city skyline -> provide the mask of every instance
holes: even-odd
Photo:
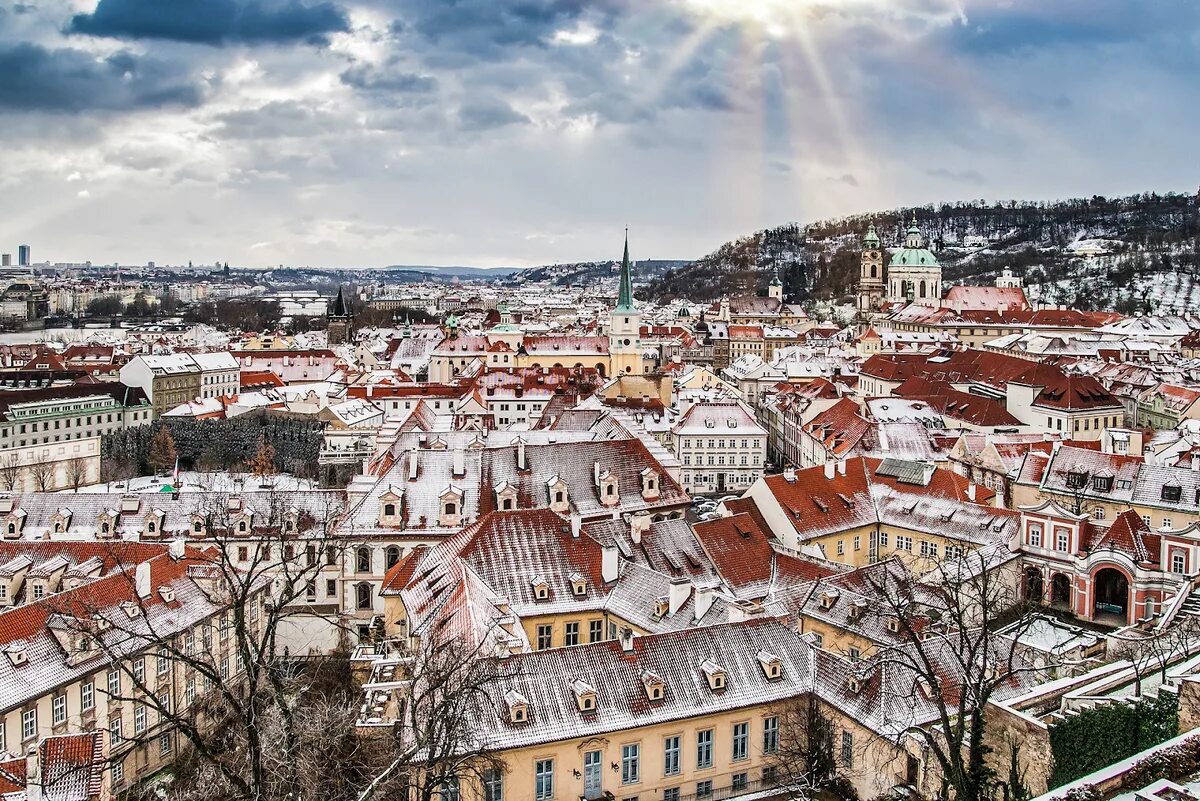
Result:
[[[0,110],[8,119],[0,135],[9,158],[0,167],[0,240],[33,243],[38,260],[136,263],[226,260],[240,266],[370,267],[397,264],[519,266],[616,257],[622,226],[634,225],[634,258],[697,258],[733,238],[767,226],[897,206],[971,199],[1050,199],[1082,195],[1191,190],[1189,134],[1195,127],[1196,10],[1186,3],[1066,2],[1030,11],[1001,4],[934,0],[734,3],[717,0],[438,3],[373,0],[184,2],[166,11],[142,0],[0,5]]]

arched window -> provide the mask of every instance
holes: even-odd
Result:
[[[923,280],[919,282],[919,298],[926,298],[926,282]]]
[[[872,264],[870,268],[870,278],[877,278],[877,264]]]
[[[611,496],[615,495],[615,485],[609,483],[606,488],[606,495]]]
[[[371,557],[370,548],[361,545],[356,551],[356,572],[369,572],[371,568]]]
[[[368,582],[360,582],[356,587],[356,609],[369,609],[372,605],[372,585]]]
[[[399,562],[400,556],[400,547],[393,545],[386,548],[385,555],[386,567],[389,569]]]
[[[238,524],[238,533],[245,533],[247,530],[247,524],[245,520],[241,520]]]

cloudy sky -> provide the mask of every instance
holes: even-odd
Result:
[[[702,255],[728,239],[769,225],[900,205],[969,198],[1043,198],[1195,188],[1200,118],[1200,3],[1190,0],[318,0],[0,0],[0,251],[30,242],[37,260],[140,263],[227,260],[236,265],[378,266],[396,263],[515,266],[619,256],[622,228],[630,225],[636,258],[686,258]]]

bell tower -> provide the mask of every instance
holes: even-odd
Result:
[[[643,374],[640,338],[640,315],[634,306],[629,251],[628,229],[626,229],[624,252],[620,273],[618,301],[610,316],[609,333],[609,352],[610,374],[614,376],[624,374]]]
[[[860,264],[860,278],[858,300],[859,313],[870,313],[879,309],[883,301],[885,293],[885,281],[882,246],[875,227],[872,223],[862,241],[862,250]]]

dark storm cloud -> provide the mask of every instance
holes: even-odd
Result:
[[[404,30],[442,48],[442,56],[450,57],[449,51],[475,59],[498,60],[505,58],[514,48],[535,46],[540,48],[558,30],[569,27],[586,15],[602,24],[611,17],[618,5],[616,0],[403,0],[399,5]]]
[[[32,42],[0,47],[0,108],[17,110],[74,113],[90,111],[127,111],[168,106],[195,106],[202,100],[202,89],[186,72],[172,64],[122,51],[103,59],[74,49],[47,49]]]
[[[123,39],[161,39],[198,44],[215,45],[238,43],[282,44],[300,42],[325,44],[329,33],[349,31],[349,21],[344,9],[330,2],[304,3],[297,0],[101,0],[93,13],[74,15],[67,32]]]
[[[497,98],[488,98],[471,101],[462,106],[457,113],[461,129],[469,131],[484,131],[529,122],[528,118],[515,110],[506,102]]]
[[[348,86],[362,91],[395,94],[427,94],[436,91],[439,82],[433,77],[412,72],[406,69],[400,59],[393,57],[380,66],[357,64],[343,71],[340,76],[341,81]]]

